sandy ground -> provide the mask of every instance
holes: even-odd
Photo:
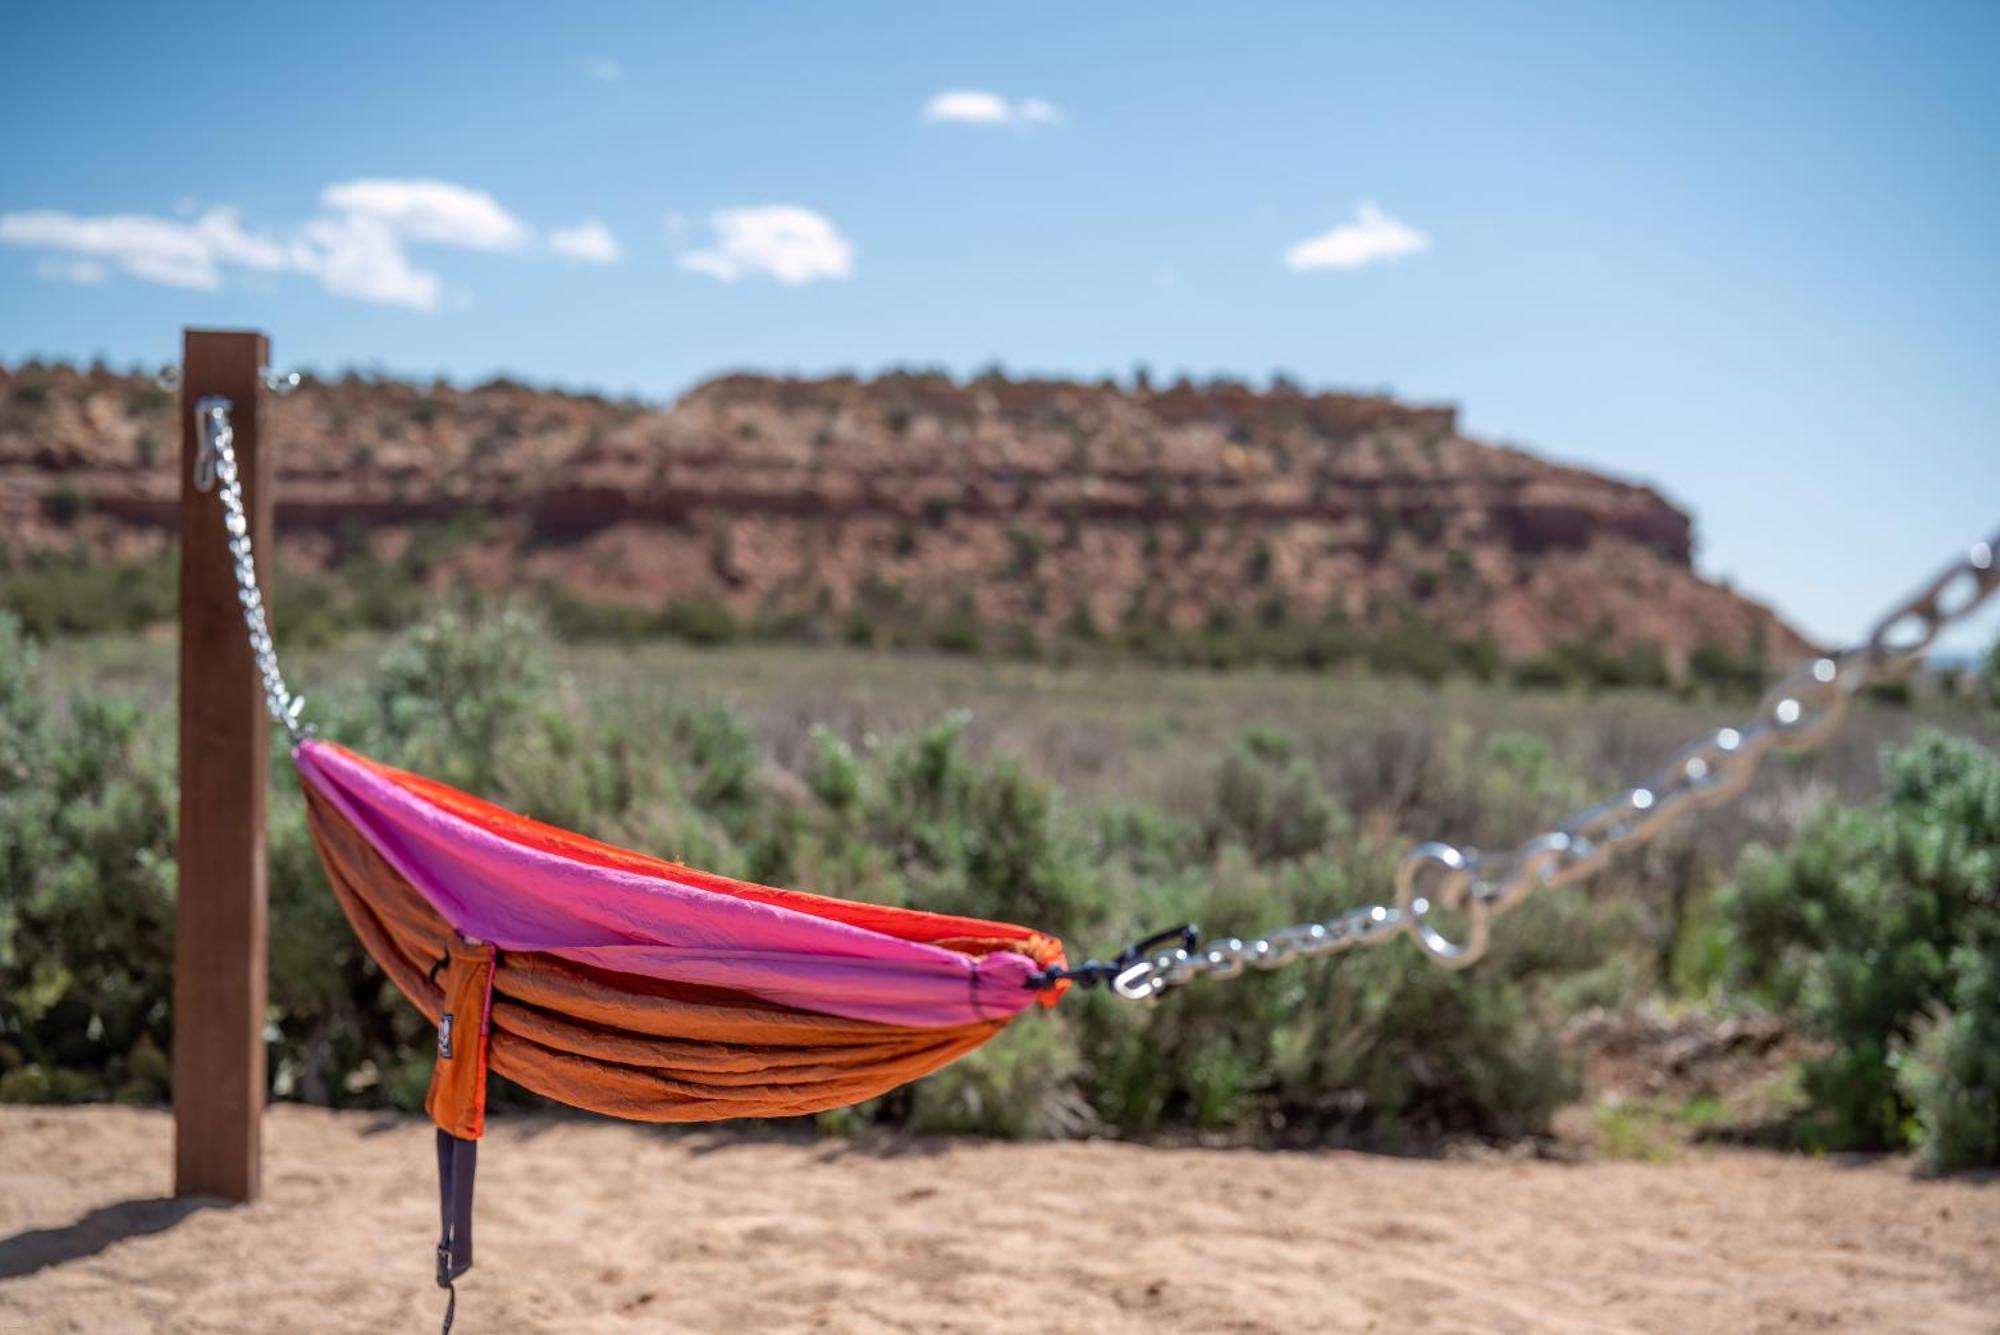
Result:
[[[1350,1154],[1146,1148],[1112,1144],[849,1143],[746,1139],[562,1119],[498,1121],[481,1150],[477,1268],[461,1283],[460,1332],[1165,1331],[2000,1330],[2000,1182],[1916,1181],[1907,1162],[1841,1163],[1712,1150],[1669,1164],[1398,1160]],[[156,1111],[0,1107],[0,1332],[434,1331],[443,1304],[429,1277],[436,1224],[431,1134],[427,1123],[285,1106],[267,1118],[265,1199],[242,1209],[169,1200],[170,1120]]]

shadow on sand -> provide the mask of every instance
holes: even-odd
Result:
[[[206,1197],[161,1198],[157,1197],[129,1200],[93,1209],[75,1222],[62,1227],[30,1230],[0,1240],[0,1282],[22,1277],[40,1270],[97,1254],[122,1240],[158,1233],[170,1229],[197,1211],[227,1205],[222,1199]]]

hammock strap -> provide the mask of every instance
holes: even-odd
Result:
[[[1091,959],[1075,966],[1056,965],[1029,975],[1025,983],[1032,989],[1047,990],[1066,980],[1079,988],[1088,989],[1099,985],[1112,983],[1168,943],[1178,941],[1182,952],[1193,952],[1199,943],[1199,930],[1193,923],[1184,923],[1152,934],[1125,947],[1113,961]]]
[[[498,957],[492,944],[454,936],[431,976],[443,975],[437,1031],[437,1056],[424,1108],[438,1127],[461,1139],[476,1140],[483,1134],[489,1054],[493,981]]]
[[[473,1263],[472,1214],[478,1140],[462,1139],[439,1127],[436,1132],[441,1230],[436,1252],[436,1284],[449,1293],[440,1335],[449,1335],[455,1313],[455,1279],[470,1269]]]
[[[437,1056],[426,1107],[436,1125],[441,1232],[436,1251],[436,1283],[449,1292],[442,1333],[449,1335],[456,1304],[455,1280],[473,1266],[472,1212],[478,1141],[483,1132],[493,976],[497,965],[497,952],[491,944],[454,936],[444,957],[430,971],[434,979],[441,973],[443,985],[437,1034]]]

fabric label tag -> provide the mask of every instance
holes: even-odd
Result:
[[[437,1040],[439,1057],[444,1060],[450,1060],[453,1055],[452,1044],[453,1024],[454,1018],[452,1013],[447,1012],[442,1015],[438,1027],[438,1036]]]

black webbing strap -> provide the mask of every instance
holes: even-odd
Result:
[[[1109,983],[1160,947],[1178,939],[1184,952],[1194,953],[1199,941],[1199,929],[1191,922],[1162,930],[1129,945],[1112,961],[1092,959],[1073,967],[1052,966],[1029,975],[1025,983],[1030,989],[1045,990],[1066,979],[1079,988],[1086,989]]]
[[[449,1335],[455,1314],[455,1279],[470,1269],[473,1263],[472,1212],[478,1141],[458,1138],[440,1127],[436,1130],[441,1218],[441,1232],[437,1250],[436,1284],[449,1292],[440,1335]]]

